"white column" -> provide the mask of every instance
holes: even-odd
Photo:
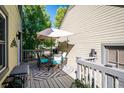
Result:
[[[18,52],[18,65],[20,65],[20,40],[17,40]]]

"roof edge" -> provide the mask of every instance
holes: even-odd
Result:
[[[65,18],[70,10],[76,6],[74,5],[69,5],[67,8],[67,10],[64,16],[64,18],[63,18],[59,28],[60,29],[65,19]]]

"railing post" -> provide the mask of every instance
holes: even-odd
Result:
[[[102,88],[107,88],[107,76],[103,71],[102,74]]]
[[[77,70],[76,77],[77,79],[81,80],[81,66],[78,62],[80,58],[81,57],[76,57],[77,66]]]

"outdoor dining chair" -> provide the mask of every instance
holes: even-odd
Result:
[[[62,58],[59,54],[59,56],[56,55],[55,57],[55,54],[51,61],[52,65],[53,73],[59,69],[61,68]]]
[[[40,71],[41,67],[44,69],[47,68],[49,72],[50,66],[50,58],[43,55],[42,54],[41,58],[37,52],[37,57],[38,57],[37,61],[37,65]]]

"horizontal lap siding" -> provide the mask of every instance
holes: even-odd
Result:
[[[8,57],[8,64],[9,70],[7,74],[1,79],[3,80],[0,80],[0,87],[2,87],[1,84],[4,80],[6,77],[7,76],[8,76],[10,72],[15,66],[16,64],[17,66],[18,59],[17,61],[18,57],[18,47],[11,47],[12,42],[14,39],[17,40],[16,35],[18,31],[21,31],[21,20],[20,15],[18,10],[18,6],[12,5],[5,5],[4,7],[6,10],[8,14],[7,17],[8,15],[8,54],[9,52]]]
[[[8,32],[9,36],[9,43],[8,41],[9,45],[9,57],[8,61],[9,59],[8,65],[9,63],[9,68],[12,69],[13,69],[14,66],[17,65],[18,53],[18,47],[13,47],[15,48],[10,47],[12,42],[14,39],[17,40],[16,35],[18,31],[21,31],[21,20],[19,12],[17,7],[19,6],[15,6],[11,5],[9,6],[5,6],[8,12],[8,16],[9,14],[8,19],[9,23],[8,24],[9,28],[8,29],[9,34]]]
[[[124,8],[117,7],[113,6],[98,6],[90,5],[92,6],[82,5],[77,6],[73,7],[66,15],[61,26],[61,29],[75,33],[73,36],[69,36],[69,43],[71,43],[75,45],[68,55],[70,61],[75,62],[75,57],[77,56],[88,57],[89,53],[92,48],[96,49],[98,58],[97,62],[101,62],[101,43],[124,43]],[[64,38],[60,38],[60,41],[67,40]]]

